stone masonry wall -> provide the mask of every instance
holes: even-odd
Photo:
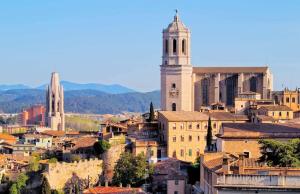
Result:
[[[87,179],[89,178],[91,184],[93,185],[97,183],[99,179],[99,177],[102,172],[102,164],[103,164],[102,160],[96,159],[91,159],[89,160],[82,160],[78,162],[69,163],[61,162],[47,164],[45,173],[44,173],[48,180],[51,187],[51,189],[63,189],[65,185],[66,182],[72,177],[73,173],[77,173],[75,174],[81,179]]]

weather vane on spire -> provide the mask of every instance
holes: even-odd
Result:
[[[174,21],[178,21],[178,9],[175,9],[175,12]]]

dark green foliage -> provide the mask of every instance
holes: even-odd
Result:
[[[51,189],[48,181],[46,177],[43,177],[41,187],[41,192],[39,193],[44,194],[51,194]]]
[[[207,151],[212,151],[212,130],[211,119],[209,116],[208,125],[207,132],[206,141],[206,145]]]
[[[151,101],[150,105],[150,108],[149,121],[150,122],[154,121],[155,118],[154,111],[153,103]]]
[[[104,140],[100,140],[100,141],[94,143],[94,147],[93,145],[96,154],[102,154],[108,150],[108,148],[109,150],[111,146],[110,143]]]
[[[188,183],[193,185],[198,181],[200,180],[200,157],[198,157],[194,163],[190,165],[187,169],[188,177]]]
[[[114,173],[113,180],[113,184],[118,186],[121,182],[123,186],[124,185],[128,185],[129,184],[133,186],[139,186],[144,183],[145,180],[147,175],[147,164],[146,159],[144,155],[141,155],[135,156],[128,152],[125,152],[121,154],[120,158],[117,162]]]
[[[278,141],[269,139],[267,140],[258,140],[261,145],[261,151],[262,157],[261,155],[260,160],[261,162],[265,162],[270,166],[291,167],[300,167],[300,139],[292,139],[287,142]]]
[[[106,113],[115,114],[120,113],[125,111],[134,112],[147,112],[149,109],[149,102],[153,101],[152,102],[159,107],[160,103],[160,92],[158,91],[151,92],[145,93],[137,93],[111,94],[104,93],[99,91],[91,90],[78,90],[76,91],[65,91],[65,112],[87,113],[106,114]],[[0,91],[0,111],[10,113],[20,112],[25,108],[38,103],[45,104],[45,90],[27,89],[21,89],[19,90]]]
[[[17,178],[16,182],[12,184],[9,190],[10,194],[21,194],[21,191],[25,188],[26,184],[27,179],[28,181],[28,176],[22,173],[23,174],[20,174]]]

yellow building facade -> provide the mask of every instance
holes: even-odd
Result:
[[[233,122],[242,123],[248,121],[248,117],[241,115],[234,115],[228,112],[216,112],[208,113],[193,111],[161,111],[158,115],[158,120],[161,133],[162,137],[161,136],[162,141],[166,142],[167,146],[167,157],[177,158],[182,161],[190,162],[194,162],[200,154],[204,153],[206,145],[206,138],[208,126],[208,120],[211,116],[211,120],[213,139],[213,143],[217,142],[216,141],[216,136],[215,135],[219,133],[222,123],[229,123]]]

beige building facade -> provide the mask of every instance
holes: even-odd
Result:
[[[268,66],[262,67],[193,67],[191,63],[191,40],[190,30],[180,21],[178,14],[176,14],[173,20],[166,29],[163,30],[163,49],[161,71],[161,109],[164,111],[199,111],[201,106],[207,106],[214,103],[223,103],[228,106],[234,106],[234,99],[241,93],[249,91],[259,93],[263,99],[267,99],[271,98],[271,94],[273,87],[273,78]]]
[[[159,125],[161,132],[162,137],[161,138],[162,141],[166,142],[167,148],[167,157],[176,158],[182,161],[191,162],[195,162],[196,158],[200,156],[200,154],[204,153],[206,146],[206,139],[208,124],[208,120],[211,116],[212,131],[213,135],[213,142],[216,142],[216,136],[220,131],[222,123],[243,123],[248,121],[247,117],[243,115],[234,115],[228,112],[218,112],[208,113],[193,111],[160,111],[158,115],[158,119]]]

